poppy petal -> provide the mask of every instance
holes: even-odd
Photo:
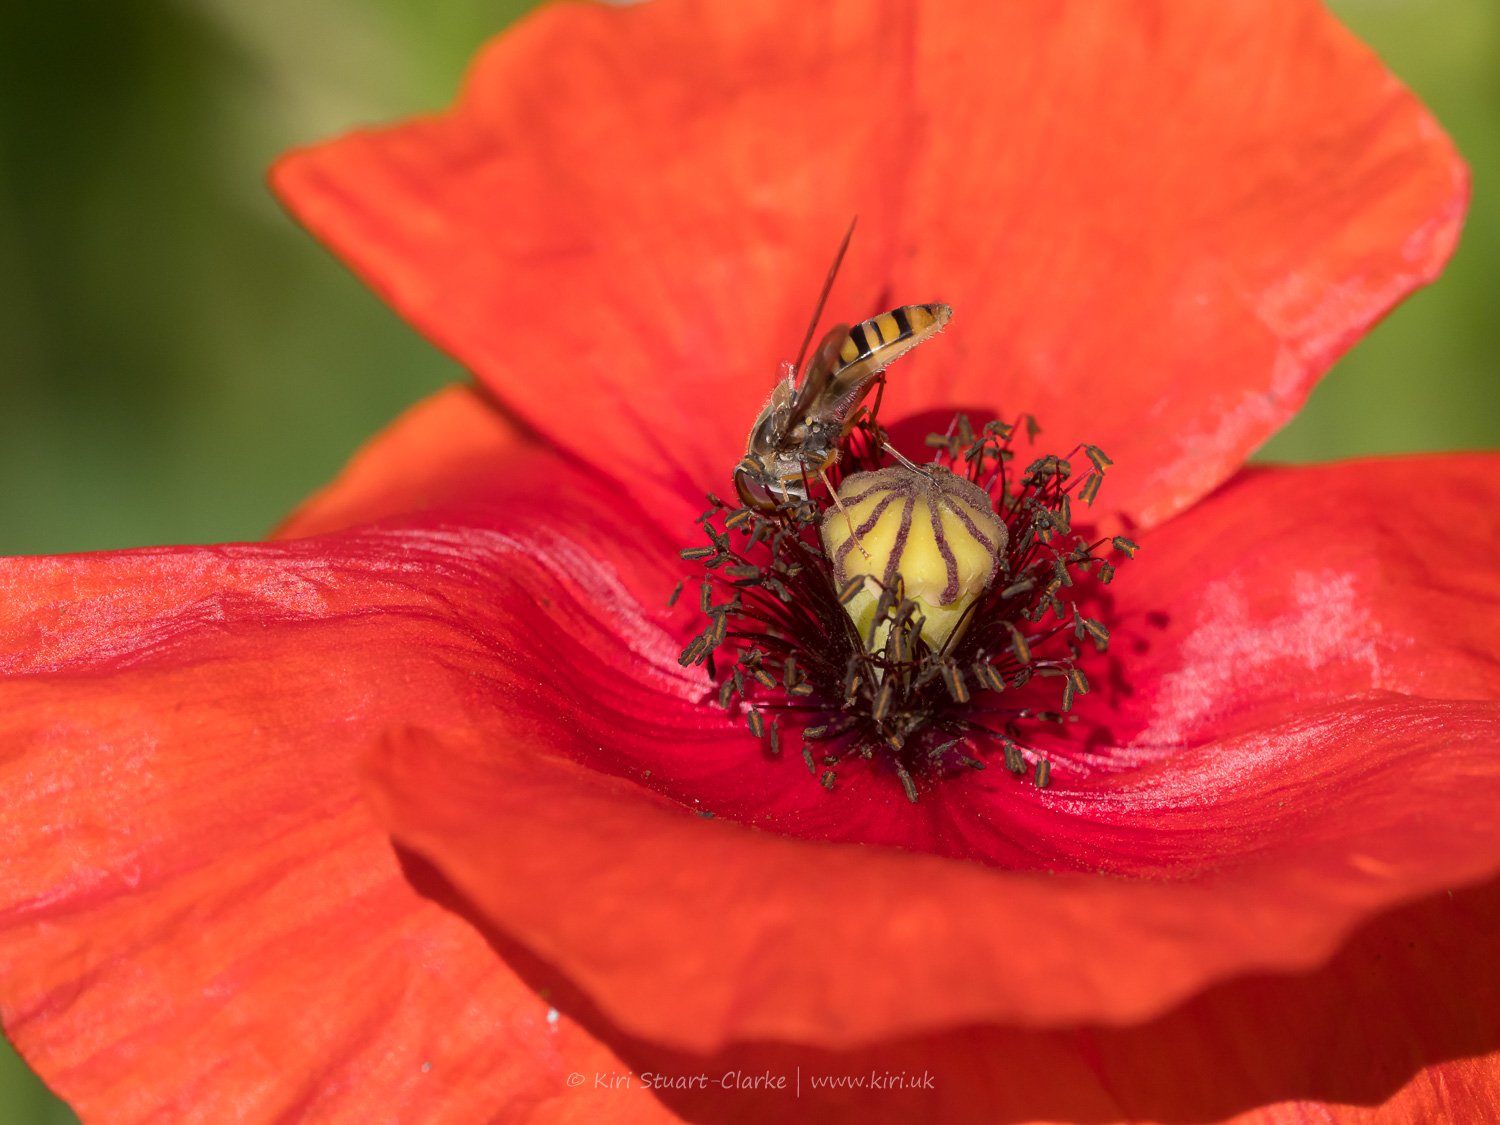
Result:
[[[1236,1125],[1425,1125],[1429,1122],[1487,1120],[1500,1086],[1500,980],[1494,972],[1488,939],[1500,922],[1500,882],[1439,895],[1386,914],[1361,929],[1327,965],[1304,975],[1244,978],[1219,984],[1158,1018],[1138,1025],[1047,1028],[971,1026],[842,1052],[817,1043],[738,1043],[712,1054],[684,1054],[595,1025],[639,1073],[704,1074],[708,1087],[659,1091],[666,1104],[688,1120],[765,1120],[900,1123],[917,1120],[957,1123],[1024,1122],[1232,1122]],[[973,961],[984,955],[972,942],[948,955]],[[1021,966],[1042,938],[1007,954]]]
[[[164,995],[175,996],[182,979],[171,976],[171,968],[185,968],[196,998],[209,971],[219,971],[223,948],[216,929],[196,959],[155,953],[151,916],[136,912],[152,885],[151,875],[197,870],[206,883],[208,869],[194,869],[202,857],[226,848],[258,855],[262,849],[273,866],[270,874],[248,875],[251,892],[286,882],[294,890],[304,885],[276,867],[288,854],[268,847],[267,834],[287,837],[286,847],[297,857],[320,848],[335,852],[324,827],[330,815],[300,834],[273,798],[287,796],[286,777],[301,775],[316,796],[300,795],[319,809],[337,796],[335,769],[346,785],[350,748],[341,737],[331,740],[342,751],[331,761],[323,739],[346,723],[350,741],[368,736],[386,722],[448,722],[466,714],[484,753],[484,770],[505,770],[505,755],[495,756],[488,739],[533,741],[551,735],[545,716],[573,716],[564,735],[549,744],[585,758],[599,747],[569,744],[580,736],[593,743],[596,731],[589,728],[611,715],[618,728],[635,713],[640,731],[631,740],[635,753],[645,755],[653,738],[672,747],[679,734],[709,762],[708,777],[737,775],[750,788],[766,785],[762,774],[746,775],[734,739],[720,738],[722,720],[711,709],[690,705],[692,692],[668,672],[671,653],[663,654],[667,631],[640,609],[635,599],[610,602],[619,593],[602,577],[621,572],[637,580],[623,585],[647,588],[672,569],[654,544],[631,543],[629,511],[575,482],[572,474],[546,457],[529,472],[513,463],[499,476],[512,487],[513,497],[497,501],[490,515],[504,511],[515,521],[513,531],[427,527],[421,532],[391,521],[384,530],[300,541],[279,547],[232,547],[7,564],[27,569],[30,582],[4,601],[11,641],[4,649],[12,671],[28,669],[47,678],[19,681],[6,712],[21,727],[43,715],[45,738],[22,737],[32,747],[11,763],[23,777],[74,776],[81,767],[77,749],[86,742],[96,753],[86,759],[92,785],[79,781],[72,790],[79,802],[80,819],[51,834],[23,811],[16,818],[18,838],[9,843],[10,874],[23,887],[46,888],[49,894],[27,911],[43,910],[43,924],[35,925],[33,913],[12,914],[15,944],[3,948],[12,979],[48,980],[50,970],[71,1002],[61,1004],[56,990],[43,993],[31,1007],[7,1014],[18,1022],[17,1037],[58,1086],[83,1104],[96,1091],[91,1075],[109,1086],[100,1096],[117,1099],[128,1067],[137,1067],[129,1014],[145,1018],[109,989],[130,973],[110,974],[116,964],[133,966],[145,950],[147,977]],[[1447,873],[1455,883],[1472,877],[1473,839],[1441,839],[1424,825],[1422,832],[1408,831],[1399,821],[1374,819],[1356,828],[1383,838],[1372,848],[1348,854],[1354,875],[1329,884],[1319,884],[1315,876],[1301,889],[1283,884],[1268,904],[1224,882],[1202,898],[1218,902],[1217,911],[1182,895],[1172,909],[1160,909],[1153,920],[1167,931],[1151,949],[1131,927],[1141,927],[1140,910],[1152,915],[1150,902],[1111,903],[1091,886],[1072,899],[1073,936],[1026,973],[1023,1001],[1048,1010],[1034,1018],[1066,1021],[1084,1003],[1084,1011],[1101,1011],[1092,987],[1130,1012],[1170,1003],[1185,985],[1185,975],[1202,974],[1198,984],[1260,965],[1279,967],[1274,958],[1291,950],[1306,965],[1324,955],[1351,916],[1369,912],[1371,901],[1392,891],[1382,883],[1401,876],[1402,846],[1440,859],[1444,854],[1460,857]],[[753,874],[758,896],[776,892],[771,902],[796,913],[818,918],[814,907],[836,888],[845,925],[857,926],[857,911],[846,910],[861,886],[877,889],[866,898],[875,902],[883,885],[890,894],[877,918],[866,919],[857,941],[836,941],[843,930],[828,928],[814,942],[813,951],[840,944],[845,966],[817,985],[820,996],[836,996],[848,964],[879,953],[894,915],[919,929],[942,921],[924,917],[905,902],[911,888],[948,887],[945,871],[1016,880],[993,872],[976,872],[970,866],[876,849],[857,851],[875,865],[851,878],[843,867],[848,851],[755,833],[728,824],[714,827],[744,833],[756,843],[814,849],[789,870],[786,865],[760,866],[759,858],[701,849],[695,839],[685,851],[647,822],[624,831],[627,840],[668,852],[654,868],[622,847],[590,858],[596,868],[631,871],[645,887],[655,877],[672,878],[674,893],[695,895],[701,874],[689,860],[706,856],[719,882],[745,890],[739,879]],[[622,780],[587,773],[583,784],[541,790],[530,784],[523,768],[502,774],[510,797],[555,820],[550,829],[522,822],[519,829],[544,858],[553,847],[553,836],[566,823],[575,837],[590,835],[599,827],[608,840],[613,813],[595,818],[594,782],[631,791],[627,810],[640,811],[643,800],[695,826],[712,823],[680,813],[682,805],[642,793]],[[881,1028],[953,1026],[940,1021],[968,1018],[952,1012],[902,1010],[903,997],[876,994],[840,1012],[839,1026],[852,1044],[878,1035]],[[1463,747],[1452,744],[1462,736],[1478,737],[1494,717],[1463,703],[1434,714],[1428,726],[1441,725],[1444,755],[1431,791],[1439,795],[1447,772],[1464,769]],[[575,684],[571,704],[549,704],[543,686],[516,682],[514,670],[530,663],[539,676],[553,677],[549,663],[567,655],[582,639],[583,669],[603,669],[579,689]],[[1484,480],[1483,459],[1456,473],[1444,466],[1466,464],[1466,458],[1412,462],[1418,469],[1399,475],[1445,494],[1477,496],[1482,511],[1490,511],[1487,495],[1471,487]],[[595,513],[595,530],[602,540],[620,544],[614,550],[623,561],[614,565],[574,547],[559,550],[547,520],[552,517],[563,528],[582,526],[582,512]],[[549,949],[546,925],[531,931],[511,918],[499,922],[483,894],[476,894],[442,862],[443,873],[463,890],[502,935],[520,936],[533,954]],[[191,733],[224,726],[226,713],[249,717],[249,743],[237,743],[232,756],[205,755]],[[960,887],[953,901],[982,904],[966,917],[964,935],[953,944],[972,943],[974,932],[984,932],[988,949],[1002,947],[1008,931],[985,908],[983,897]],[[1068,934],[1053,918],[1059,902],[1044,895],[1012,904],[1036,928],[1012,937],[1030,952],[1035,933]],[[577,957],[587,963],[599,951],[583,940],[556,958],[559,967],[590,985],[588,994],[607,1014],[618,996],[587,973],[577,973]],[[1315,821],[1331,796],[1315,759],[1306,770],[1289,771],[1287,792],[1306,798]],[[127,1016],[119,1047],[122,1060],[112,1064],[100,1041],[82,1034],[83,1026],[108,1024],[106,1015],[118,1003]],[[1189,964],[1187,971],[1162,961],[1191,950],[1190,931],[1223,943],[1221,955],[1236,963]],[[406,796],[445,794],[448,764],[440,753],[423,755],[421,784],[399,787]],[[97,693],[104,706],[81,710],[82,717],[57,726],[58,687]],[[1363,809],[1389,814],[1371,795],[1385,792],[1368,784],[1349,794],[1346,808],[1336,808],[1334,820],[1360,819]],[[202,881],[180,898],[163,891],[171,923],[180,928],[185,903],[201,900],[220,910],[220,901]],[[764,1018],[786,995],[773,989],[762,1004],[749,1004],[745,1016],[717,1029],[727,1039]],[[273,988],[278,1013],[288,995],[309,987],[294,967],[289,985],[274,964],[255,963]],[[134,820],[123,846],[151,840],[160,848],[131,851],[126,861],[108,849],[120,846],[119,811],[139,806],[153,815]],[[1086,977],[1083,988],[1056,986],[1073,966],[1062,963],[1070,950],[1078,955],[1086,928],[1089,954],[1099,965],[1073,975]],[[1406,737],[1412,716],[1397,724],[1374,724],[1376,734],[1359,745],[1377,763],[1397,760],[1382,753],[1380,737]],[[168,786],[202,796],[202,803],[179,809],[129,786]],[[778,878],[803,879],[810,870],[823,878],[814,903],[786,895]],[[45,850],[26,851],[20,841],[66,836],[70,841],[97,841],[59,857]],[[100,751],[125,749],[132,765],[161,765],[158,772],[122,769],[99,773]],[[504,795],[464,782],[463,793],[493,797],[486,815],[516,826]],[[245,770],[237,763],[277,748],[264,768],[248,771],[247,792],[226,792],[223,786]],[[1388,503],[1402,499],[1400,489],[1389,480],[1351,472],[1347,480],[1363,480]],[[721,956],[725,952],[689,926],[676,932],[693,937],[698,962]],[[1108,995],[1111,970],[1118,976],[1140,975],[1136,996]],[[1475,822],[1466,805],[1443,804],[1455,832]],[[59,754],[72,752],[74,774],[35,756],[37,745]],[[890,865],[915,860],[938,865],[930,881],[925,872],[900,879],[901,869]],[[160,1092],[157,1073],[180,1084],[179,1056],[173,1055],[173,1067],[151,1072],[144,1089]],[[1399,748],[1424,762],[1413,774],[1421,787],[1435,772],[1421,758],[1423,748],[1405,743]],[[572,880],[576,874],[568,864],[580,841],[559,841],[555,852]],[[230,824],[226,830],[224,808],[251,809],[251,827]],[[341,622],[320,642],[321,613],[358,618]],[[84,983],[80,986],[75,951],[81,946],[97,952],[99,963],[84,959]],[[318,886],[348,887],[351,874],[309,877]],[[776,971],[776,949],[756,951],[762,974]],[[1473,773],[1465,781],[1473,786],[1469,801],[1484,800],[1486,777]],[[1330,884],[1335,890],[1335,905],[1346,912],[1345,920],[1327,918],[1325,901]],[[1308,912],[1292,934],[1281,933],[1288,909]],[[75,1060],[65,1045],[76,1040],[102,1053]],[[473,806],[442,797],[449,814],[468,817]],[[710,892],[696,897],[700,908],[713,916],[720,904]],[[272,649],[304,659],[280,659],[274,668],[261,656]],[[277,715],[268,719],[271,678],[280,694]],[[1097,950],[1099,933],[1108,933],[1123,949]],[[230,934],[266,932],[243,922],[225,925]],[[209,1015],[193,1007],[195,1044]],[[361,580],[344,589],[339,566],[350,567]],[[377,543],[389,548],[389,571],[377,566]],[[755,927],[758,918],[724,910],[724,917]],[[648,1020],[661,1016],[662,999],[642,1010]],[[1302,836],[1284,842],[1300,863]],[[313,703],[332,708],[333,719],[320,721]],[[351,655],[368,652],[357,673],[350,672]],[[1461,506],[1454,503],[1447,521],[1463,524]],[[594,1027],[595,1034],[604,1035],[618,1053],[618,1035]],[[247,700],[224,694],[224,683],[249,694]],[[314,896],[311,906],[328,912],[331,899]],[[498,724],[493,713],[496,700],[505,700],[505,714]],[[141,1103],[142,1116],[169,1102]],[[1059,804],[1055,824],[1066,824],[1066,804]],[[369,873],[368,859],[354,859],[350,866]],[[95,899],[111,900],[98,914],[90,913]],[[1162,904],[1180,888],[1158,888]],[[1095,840],[1097,853],[1105,857],[1117,852]],[[350,689],[355,689],[356,715],[348,714]],[[286,736],[297,740],[289,752],[277,744]],[[588,882],[572,884],[591,902]],[[528,638],[520,647],[501,643],[504,638]],[[1307,794],[1295,791],[1295,781],[1312,783]],[[1236,822],[1241,831],[1253,826],[1248,814]],[[117,877],[119,894],[108,895],[110,877]],[[871,1018],[871,1009],[883,1003],[892,1008]],[[59,621],[75,620],[69,631],[58,632]],[[460,536],[467,536],[467,549],[455,555]],[[547,760],[545,769],[576,768]],[[976,987],[972,964],[964,987]],[[107,800],[103,815],[88,803]],[[891,973],[867,969],[865,980]],[[64,933],[73,935],[74,945],[56,941]],[[364,1054],[351,1054],[352,1065],[363,1065]],[[611,1056],[597,1060],[599,1067],[614,1066]],[[1419,797],[1414,815],[1431,805]],[[489,842],[479,838],[476,848],[487,854]],[[1056,993],[1061,1002],[1053,1005],[1043,993]],[[661,907],[642,916],[654,923]],[[56,828],[60,822],[53,811],[46,822]],[[576,831],[580,822],[590,824],[590,834]],[[640,962],[619,971],[643,972]],[[904,903],[900,913],[892,915],[891,903]],[[101,996],[98,1005],[77,998]],[[1415,890],[1414,883],[1400,889],[1404,896]],[[79,872],[101,874],[79,881]],[[1244,957],[1247,946],[1265,946]],[[578,708],[577,699],[590,700],[588,708]],[[838,1035],[824,1038],[825,1043],[840,1043]],[[639,1030],[634,1018],[621,1025]],[[377,1086],[387,1072],[376,1069]],[[255,902],[250,891],[236,896]],[[179,1034],[189,1021],[172,1026]],[[686,921],[701,927],[701,916]]]
[[[1214,981],[1256,970],[1306,970],[1326,958],[1354,925],[1380,908],[1435,887],[1472,881],[1500,863],[1500,830],[1483,828],[1500,784],[1500,705],[1449,705],[1407,709],[1359,742],[1377,780],[1341,795],[1339,774],[1275,778],[1281,792],[1191,817],[1196,792],[1167,799],[1143,782],[1141,799],[1182,820],[1181,832],[1223,850],[1172,880],[1000,871],[937,857],[792,839],[722,820],[706,820],[633,784],[524,749],[514,740],[465,731],[417,732],[389,742],[377,763],[378,804],[399,841],[431,860],[492,924],[565,972],[612,1021],[632,1033],[689,1050],[715,1050],[732,1041],[766,1039],[848,1046],[976,1022],[1048,1027],[1147,1020]],[[1325,719],[1261,735],[1261,742],[1295,753],[1304,775],[1349,737],[1349,720]],[[1108,807],[1093,844],[1101,865],[1111,862],[1117,809]],[[1178,826],[1140,816],[1133,834],[1170,836]],[[1391,796],[1421,763],[1416,793]],[[1250,750],[1228,740],[1220,752],[1232,761]],[[1322,796],[1322,802],[1285,811],[1280,806]]]
[[[1500,700],[1500,638],[1493,629],[1500,607],[1500,453],[1366,459],[1320,466],[1251,468],[1189,512],[1143,537],[1141,553],[1123,566],[1113,592],[1111,651],[1130,680],[1129,690],[1112,691],[1106,681],[1080,710],[1110,725],[1116,744],[1164,757],[1291,712],[1353,697],[1385,693],[1435,700]]]
[[[622,1028],[695,1051],[756,1037],[844,1045],[968,1023],[1130,1022],[1148,1018],[1215,981],[1258,970],[1304,970],[1323,961],[1362,919],[1435,889],[1479,881],[1500,867],[1500,832],[1486,811],[1500,795],[1500,707],[1494,689],[1495,642],[1482,627],[1500,596],[1493,571],[1453,575],[1450,552],[1494,558],[1495,458],[1453,456],[1250,473],[1204,506],[1151,537],[1160,563],[1125,617],[1180,613],[1188,639],[1199,607],[1219,606],[1239,564],[1257,587],[1257,619],[1275,626],[1282,645],[1314,628],[1294,614],[1323,608],[1299,592],[1297,574],[1341,571],[1358,596],[1341,638],[1350,651],[1391,648],[1390,671],[1425,656],[1424,678],[1402,683],[1351,679],[1348,661],[1327,662],[1328,690],[1319,690],[1319,661],[1241,663],[1277,707],[1255,706],[1255,691],[1243,691],[1244,712],[1161,748],[1122,746],[1138,760],[1042,792],[995,771],[937,787],[915,807],[874,770],[827,794],[791,764],[766,762],[755,740],[716,732],[653,687],[649,661],[631,660],[633,686],[592,675],[575,688],[556,670],[588,664],[550,655],[506,719],[508,735],[414,733],[384,748],[378,769],[381,809],[399,840],[431,859],[495,926],[559,966]],[[1155,714],[1154,683],[1170,685],[1176,661],[1202,654],[1168,629],[1159,661],[1143,655],[1144,714]],[[1026,970],[993,956],[959,966],[922,950],[962,947],[978,931],[990,952],[1028,948]],[[1279,531],[1271,510],[1306,521],[1257,554],[1217,542],[1216,532]],[[1056,874],[1012,873],[892,850],[829,847],[829,842],[888,843]],[[1444,611],[1467,605],[1474,623],[1443,636]],[[1427,494],[1443,496],[1423,520],[1410,517]]]
[[[618,476],[652,514],[725,484],[780,361],[792,359],[833,246],[853,214],[862,223],[828,311],[847,321],[905,301],[949,300],[958,314],[946,337],[902,361],[888,383],[887,417],[940,408],[1037,414],[1062,453],[1078,440],[1103,446],[1119,466],[1102,503],[1140,523],[1157,523],[1218,484],[1298,406],[1319,374],[1376,318],[1441,267],[1453,245],[1467,193],[1466,173],[1439,128],[1401,86],[1313,0],[1250,0],[1190,6],[1148,1],[1062,8],[1047,4],[732,5],[665,1],[642,6],[556,5],[536,12],[486,50],[452,112],[383,131],[366,131],[286,158],[273,178],[288,206],[415,324],[457,357],[549,440]]]
[[[644,1092],[568,1088],[567,1072],[626,1072],[610,1051],[548,1005],[468,924],[432,899],[360,801],[356,753],[390,723],[463,719],[482,725],[493,706],[483,678],[489,642],[469,629],[463,612],[486,596],[464,559],[482,559],[485,532],[391,527],[285,542],[0,562],[0,782],[7,799],[0,837],[0,956],[6,1032],[43,1077],[84,1115],[124,1121],[209,1117],[472,1120],[541,1116],[594,1121],[607,1112],[666,1116]],[[574,515],[554,460],[496,462],[547,504]]]

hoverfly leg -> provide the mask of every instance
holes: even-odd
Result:
[[[931,473],[931,467],[916,464],[907,458],[886,441],[881,441],[881,447],[885,453],[892,457],[904,467],[930,477]]]
[[[881,404],[883,400],[883,394],[886,383],[886,377],[883,370],[876,375],[876,390],[874,403],[868,412],[871,424],[878,427],[878,417]]]
[[[850,514],[843,504],[827,475],[826,468],[819,468],[819,474],[835,505],[846,521],[850,536],[863,557],[867,560],[871,557],[864,547],[855,529]]]
[[[868,408],[867,423],[872,451],[875,446],[885,446],[884,436],[885,432],[879,423],[879,413],[886,384],[886,373],[882,370],[876,374],[874,379],[875,389],[874,403]],[[867,409],[861,405],[861,410]]]

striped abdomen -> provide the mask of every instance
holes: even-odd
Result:
[[[839,352],[839,365],[831,374],[836,381],[848,368],[860,365],[872,372],[881,370],[907,351],[941,330],[951,318],[952,309],[942,303],[903,306],[860,323],[851,329]]]

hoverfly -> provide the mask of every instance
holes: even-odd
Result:
[[[806,499],[806,481],[824,474],[839,456],[839,446],[855,422],[858,407],[884,371],[895,360],[942,329],[950,320],[952,309],[943,304],[904,305],[853,326],[840,325],[827,332],[797,380],[796,375],[853,232],[852,224],[829,272],[796,363],[782,363],[782,375],[750,431],[745,457],[734,471],[736,489],[744,505],[767,512],[788,499]]]

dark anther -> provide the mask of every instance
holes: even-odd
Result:
[[[991,421],[978,429],[964,416],[927,440],[925,475],[949,471],[983,490],[1005,532],[993,578],[964,611],[963,626],[933,647],[923,636],[924,613],[898,572],[884,581],[855,576],[837,583],[820,535],[822,520],[847,518],[818,479],[805,482],[807,495],[766,505],[756,495],[737,506],[712,498],[700,522],[709,543],[683,550],[680,557],[702,567],[699,607],[709,620],[678,658],[684,667],[723,668],[715,694],[719,707],[742,717],[753,738],[768,744],[767,769],[790,739],[812,776],[834,793],[837,770],[874,769],[893,779],[913,802],[936,781],[983,768],[988,757],[1047,789],[1055,767],[1064,778],[1072,755],[1041,752],[1036,736],[1044,727],[1061,736],[1060,722],[1091,686],[1079,662],[1109,646],[1108,627],[1079,608],[1113,577],[1118,558],[1133,556],[1137,544],[1122,536],[1092,539],[1074,524],[1073,498],[1091,504],[1112,461],[1094,446],[1017,461],[1016,442],[1034,441],[1040,428],[1025,414],[1011,422]],[[887,435],[871,413],[854,425],[828,472],[835,490],[849,475],[892,467]],[[857,628],[850,617],[867,586],[877,590],[873,620]]]

